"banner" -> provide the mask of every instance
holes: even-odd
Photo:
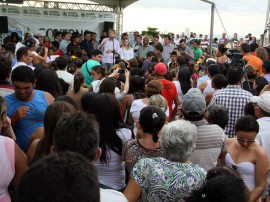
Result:
[[[10,31],[17,31],[23,34],[27,32],[34,34],[39,30],[43,31],[47,36],[51,37],[54,29],[56,29],[61,32],[65,31],[74,32],[76,31],[82,34],[86,30],[96,32],[98,36],[99,36],[104,28],[104,21],[114,22],[116,15],[115,13],[106,12],[90,11],[66,10],[62,9],[34,8],[25,7],[7,6],[1,6],[0,12],[0,16],[8,16],[8,25]]]

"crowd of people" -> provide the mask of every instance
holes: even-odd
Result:
[[[270,148],[270,49],[262,46],[262,39],[258,40],[250,34],[244,39],[238,39],[237,33],[229,40],[224,32],[220,39],[215,38],[211,48],[208,36],[192,34],[188,37],[183,34],[165,35],[163,39],[158,36],[142,36],[138,31],[131,37],[125,32],[118,41],[113,28],[102,34],[98,42],[96,32],[85,31],[84,34],[54,31],[54,40],[37,32],[34,36],[27,32],[22,41],[16,32],[5,38],[0,54],[0,172],[0,202],[34,202],[91,201],[95,202],[116,201],[172,201],[245,202],[270,201],[270,179],[269,170]]]

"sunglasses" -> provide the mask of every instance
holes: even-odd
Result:
[[[247,139],[239,137],[237,137],[237,140],[240,142],[244,142],[251,143],[255,142],[255,138],[253,139]]]

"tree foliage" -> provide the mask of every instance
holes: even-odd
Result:
[[[147,27],[147,31],[142,31],[142,35],[144,36],[148,36],[149,38],[153,38],[155,36],[159,35],[160,31],[159,33],[158,28],[155,28]]]

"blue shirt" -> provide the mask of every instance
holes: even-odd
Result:
[[[35,94],[31,101],[27,102],[23,102],[19,100],[15,97],[14,93],[7,96],[5,98],[7,105],[7,116],[12,117],[14,113],[15,113],[17,109],[23,106],[27,106],[29,107],[29,111],[26,117],[23,118],[16,122],[16,123],[13,128],[16,136],[16,141],[17,143],[24,152],[26,152],[28,147],[28,141],[33,132],[39,127],[43,127],[44,115],[48,105],[46,98],[43,91],[38,90],[34,90]]]

